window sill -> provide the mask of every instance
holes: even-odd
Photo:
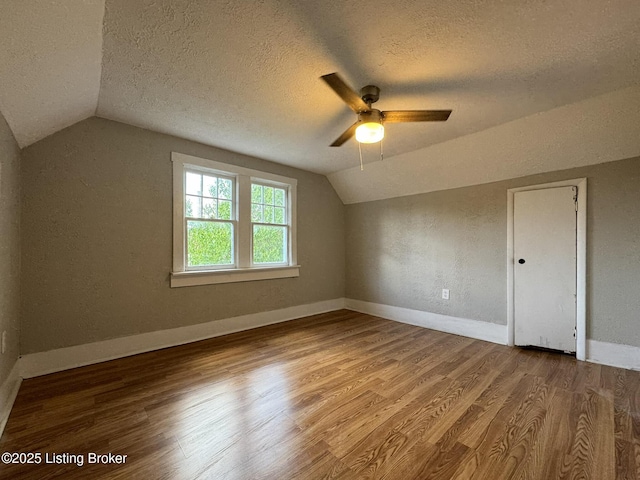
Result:
[[[254,268],[220,270],[210,271],[198,271],[176,272],[171,273],[171,279],[170,284],[171,288],[202,285],[242,282],[295,277],[299,277],[299,265],[293,266]]]

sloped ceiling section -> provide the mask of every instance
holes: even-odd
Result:
[[[358,163],[357,144],[352,140],[339,149],[328,146],[356,117],[318,77],[337,70],[356,89],[371,82],[382,89],[379,109],[454,109],[449,121],[443,123],[388,125],[384,148],[387,160],[595,96],[637,85],[640,80],[640,2],[636,0],[579,0],[553,1],[489,0],[485,1],[359,0],[262,0],[258,2],[239,0],[107,0],[103,2],[88,0],[3,0],[0,21],[0,83],[0,107],[22,147],[84,117],[93,114],[324,174],[350,169]],[[366,150],[365,161],[378,157],[373,149]]]
[[[59,130],[95,114],[99,91],[102,53],[102,26],[104,10],[104,0],[63,1],[43,0],[0,0],[0,110],[5,117],[20,147],[24,147]]]
[[[328,178],[345,204],[358,203],[468,186],[629,158],[640,157],[640,85],[608,93],[516,120],[472,134],[397,156],[391,160],[375,161],[366,165],[365,169],[351,168],[330,174]]]

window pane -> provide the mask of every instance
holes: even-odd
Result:
[[[262,223],[264,218],[263,215],[263,209],[262,205],[258,204],[252,204],[252,222],[258,222]]]
[[[186,194],[201,195],[201,175],[187,171],[186,176]]]
[[[232,216],[232,205],[231,201],[221,200],[218,203],[218,218],[224,220],[231,220]]]
[[[256,264],[273,263],[287,263],[287,227],[275,226],[253,225],[253,261]]]
[[[218,194],[219,198],[224,199],[231,199],[232,195],[232,180],[219,178],[218,181]]]
[[[264,203],[269,205],[273,205],[274,203],[274,189],[271,187],[264,187]]]
[[[278,207],[274,208],[274,223],[283,224],[285,224],[285,209],[283,208],[276,208]]]
[[[199,197],[188,195],[186,197],[186,216],[191,217],[201,218],[202,197]]]
[[[229,265],[233,264],[233,225],[230,223],[194,221],[190,220],[187,223],[187,265],[190,267],[196,266]]]
[[[202,218],[209,218],[213,219],[217,218],[217,203],[215,199],[203,198],[202,201]]]
[[[263,186],[259,185],[252,184],[252,200],[250,200],[254,203],[262,203],[262,190]]]
[[[274,207],[266,205],[265,204],[264,211],[264,223],[273,223],[274,221]]]
[[[285,190],[281,189],[274,189],[275,201],[275,205],[278,206],[284,207],[285,205]]]
[[[205,196],[214,197],[214,198],[218,196],[217,187],[217,178],[213,176],[203,175],[203,191],[202,195]]]

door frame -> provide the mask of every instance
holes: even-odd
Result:
[[[514,251],[514,193],[523,191],[536,190],[568,186],[578,186],[578,209],[576,221],[576,350],[576,359],[586,361],[586,238],[587,216],[587,178],[581,178],[568,180],[514,188],[507,190],[507,343],[510,347],[515,345],[515,318],[514,295],[514,268],[515,264]]]

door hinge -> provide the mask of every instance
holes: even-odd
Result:
[[[578,188],[577,186],[573,186],[572,188],[573,192],[573,199],[575,207],[575,210],[577,213],[578,209]]]

